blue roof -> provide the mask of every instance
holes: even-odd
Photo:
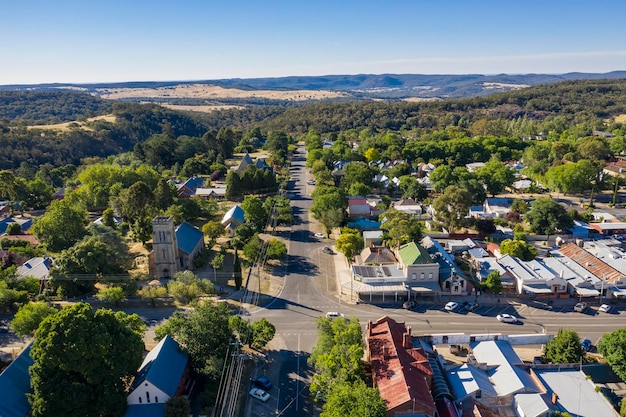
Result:
[[[348,227],[356,229],[379,229],[381,225],[381,223],[362,217],[358,217],[352,221],[348,222]]]
[[[172,398],[175,394],[186,367],[188,360],[188,355],[181,350],[179,345],[170,336],[166,336],[147,355],[135,378],[131,387],[131,392],[133,391],[145,381],[149,381]]]
[[[127,410],[123,417],[146,417],[165,416],[165,403],[151,403],[149,404],[136,404],[128,405]]]
[[[32,389],[30,385],[30,376],[28,371],[29,367],[33,365],[34,362],[30,356],[31,341],[27,346],[19,355],[4,371],[0,376],[0,391],[2,398],[0,402],[0,416],[5,417],[25,417],[31,409],[31,407],[26,397],[26,393],[32,393]]]
[[[223,224],[229,222],[227,221],[234,220],[238,224],[243,224],[245,221],[245,215],[244,211],[239,205],[235,205],[225,213],[225,214],[222,221]]]
[[[199,241],[203,240],[204,235],[203,235],[202,231],[187,222],[182,222],[176,229],[176,237],[178,248],[184,252],[188,254],[192,253],[194,249],[197,245]]]

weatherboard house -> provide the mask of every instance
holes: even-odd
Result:
[[[188,355],[182,351],[179,345],[171,337],[166,336],[147,354],[134,379],[127,398],[128,406],[125,417],[140,417],[165,416],[165,404],[170,398],[184,395],[190,391],[191,383],[189,361]]]

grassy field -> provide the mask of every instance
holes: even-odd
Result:
[[[104,120],[113,123],[115,120],[115,116],[111,115],[102,115],[104,116],[99,116],[88,119],[82,122],[76,121],[57,124],[44,125],[28,126],[29,129],[55,130],[62,131],[67,131],[78,128],[86,130],[93,130],[87,125],[91,122],[98,120]]]

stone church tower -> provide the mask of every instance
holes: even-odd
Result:
[[[176,239],[175,227],[172,217],[158,216],[153,219],[153,251],[154,275],[156,279],[165,279],[172,278],[174,274],[178,271],[178,247]]]

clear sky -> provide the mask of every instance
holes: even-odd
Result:
[[[77,83],[129,81],[190,80],[368,73],[459,74],[602,72],[626,69],[626,2],[621,0],[309,0],[7,0],[0,4],[0,84],[67,82]]]

